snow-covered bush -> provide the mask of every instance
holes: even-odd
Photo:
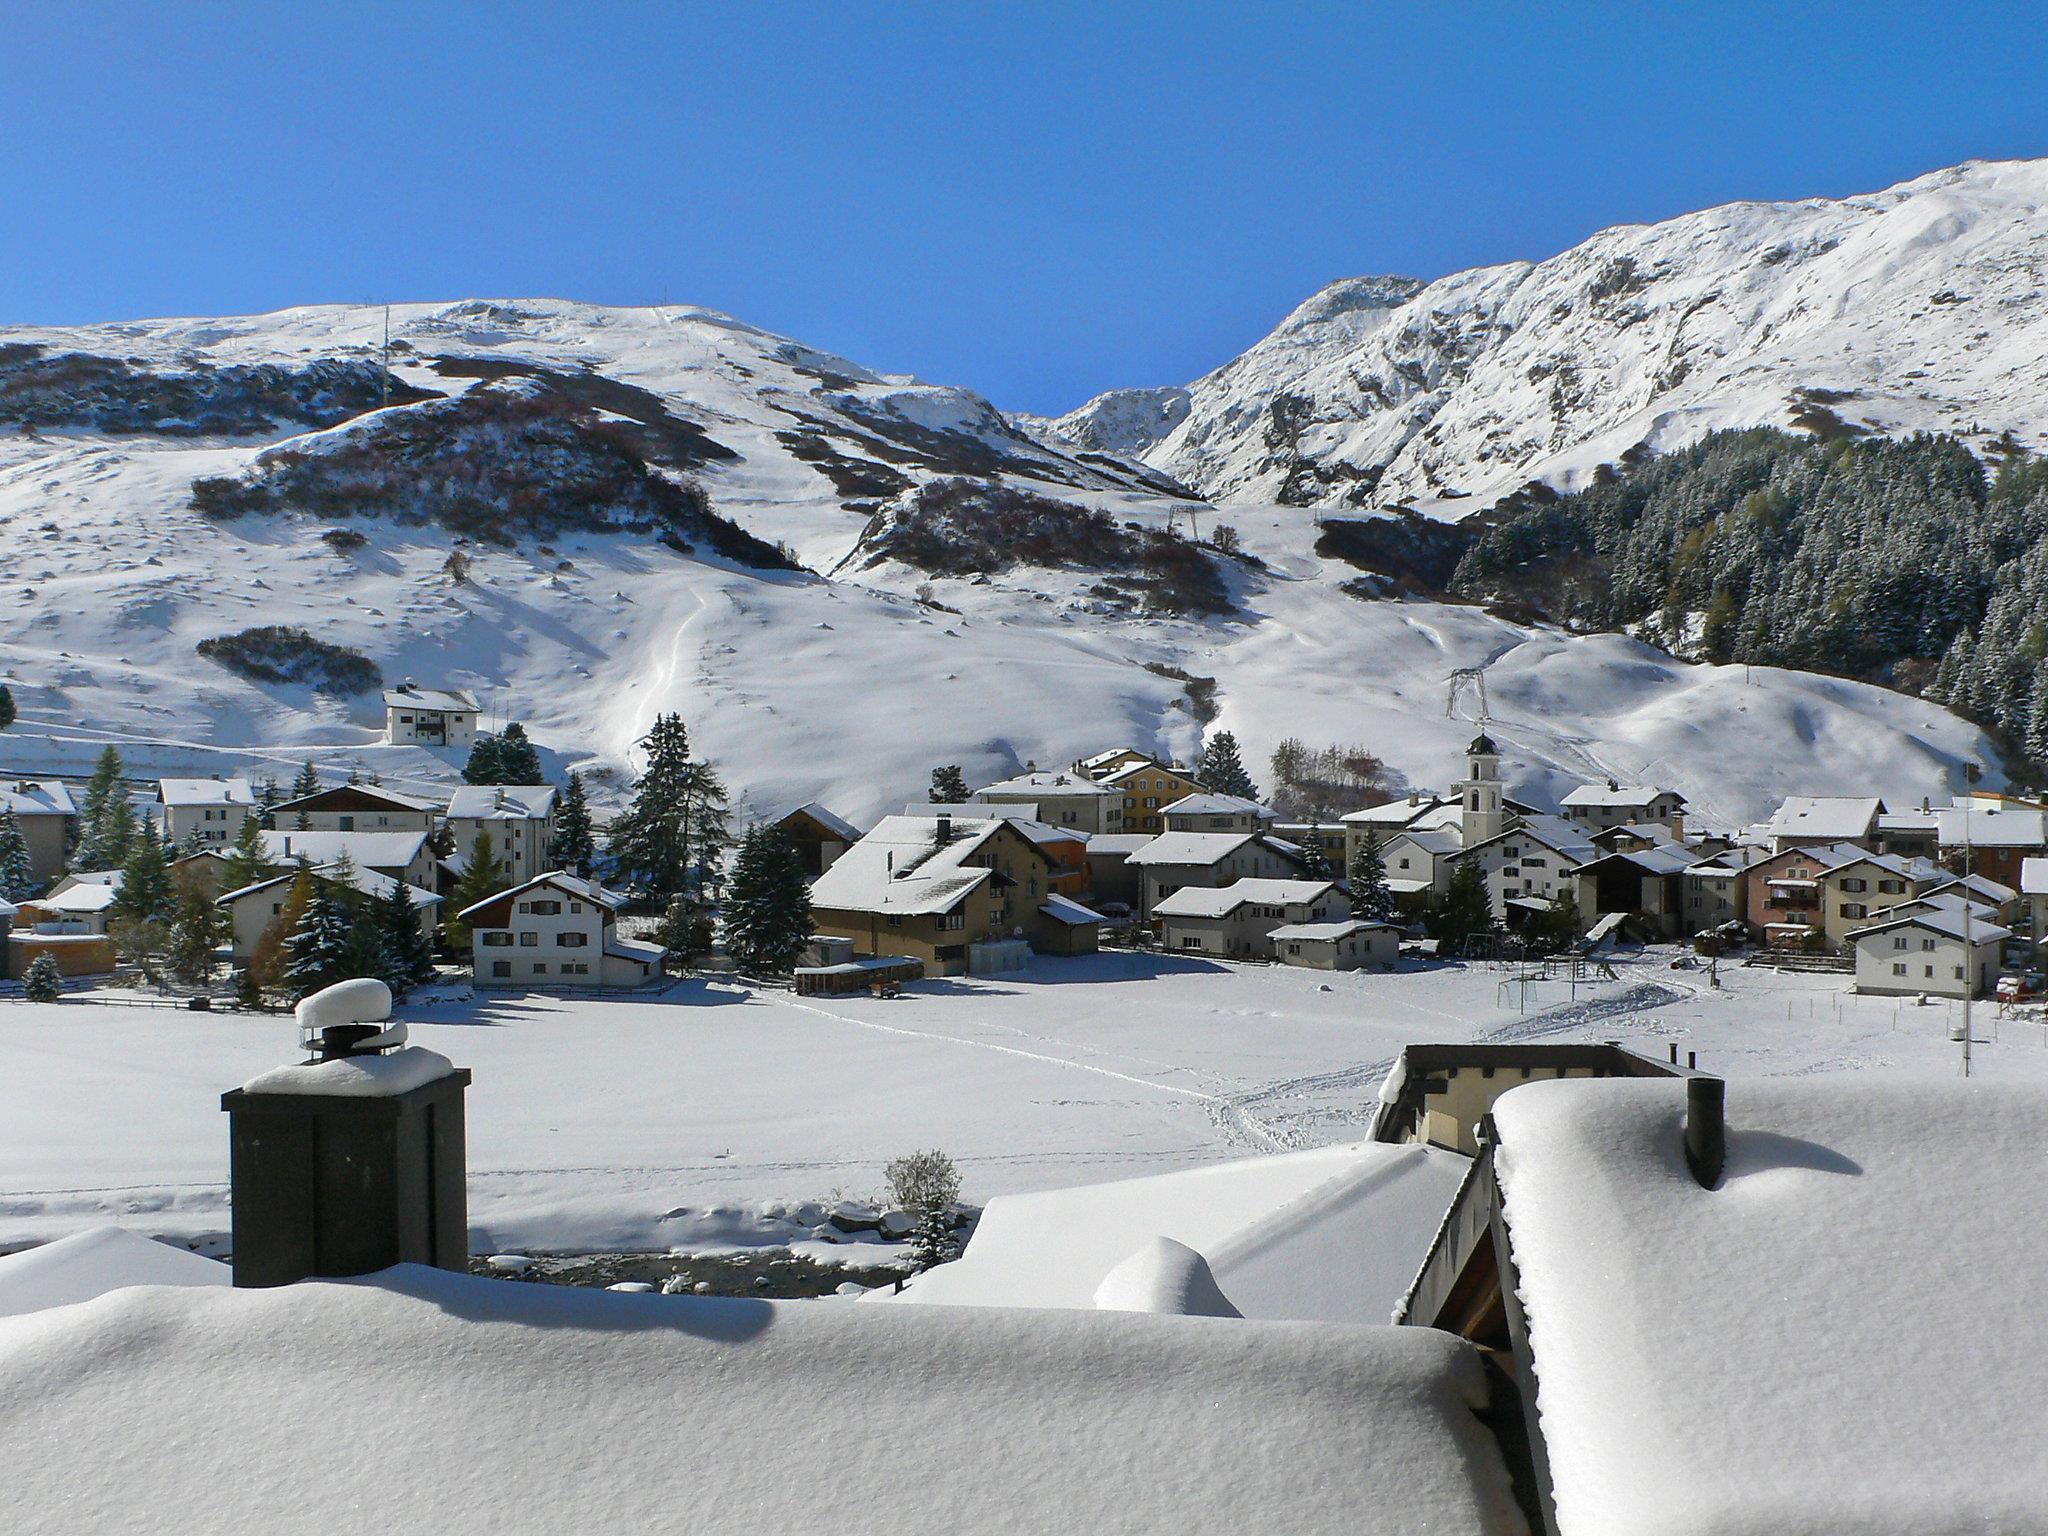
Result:
[[[55,958],[46,952],[36,956],[29,966],[24,977],[24,995],[28,1001],[42,1003],[55,1002],[61,997],[62,976]]]
[[[952,1209],[959,1196],[962,1181],[950,1157],[941,1150],[933,1149],[911,1153],[893,1160],[884,1168],[895,1202],[915,1217],[914,1252],[918,1268],[925,1269],[957,1257],[958,1250],[952,1235]]]
[[[381,683],[381,672],[366,656],[292,626],[266,625],[198,642],[197,653],[257,681],[285,684],[310,684],[319,692],[346,697],[369,691]]]

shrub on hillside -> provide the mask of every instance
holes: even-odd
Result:
[[[269,364],[160,370],[122,359],[83,353],[49,354],[40,346],[19,343],[0,352],[0,418],[31,428],[74,428],[117,434],[256,436],[273,433],[281,423],[318,428],[332,427],[383,403],[405,403],[433,398],[366,360],[322,359],[293,368]]]
[[[344,697],[365,692],[381,684],[381,672],[368,658],[345,647],[319,639],[301,628],[270,624],[198,642],[197,653],[254,680],[276,684],[308,684],[321,692]]]

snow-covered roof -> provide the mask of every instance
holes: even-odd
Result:
[[[1293,905],[1313,902],[1334,889],[1334,883],[1327,881],[1262,878],[1242,878],[1225,887],[1217,888],[1185,886],[1156,901],[1151,910],[1155,915],[1177,917],[1224,917],[1244,904]]]
[[[44,815],[76,816],[77,808],[68,786],[55,780],[16,780],[0,784],[0,812],[13,812],[17,817]]]
[[[1583,825],[1549,813],[1533,813],[1520,817],[1515,825],[1491,838],[1462,849],[1463,853],[1469,854],[1511,838],[1525,838],[1574,863],[1582,862],[1597,856],[1601,851]]]
[[[814,908],[922,915],[946,912],[969,892],[992,877],[992,871],[963,862],[1006,823],[996,817],[951,819],[951,842],[936,844],[937,821],[928,817],[889,816],[847,850],[812,884],[811,897]]]
[[[1961,848],[1967,843],[1973,847],[2048,848],[2048,813],[2038,808],[2009,802],[2001,804],[1973,803],[1937,810],[1938,841],[1943,848]]]
[[[1620,840],[1624,836],[1637,838],[1658,844],[1674,843],[1680,841],[1668,823],[1658,821],[1623,824],[1603,829],[1593,834],[1595,842],[1609,843]]]
[[[1166,865],[1211,866],[1248,843],[1259,840],[1259,834],[1251,831],[1203,832],[1170,831],[1152,839],[1128,855],[1127,863],[1138,865]]]
[[[1092,834],[1087,837],[1087,848],[1090,854],[1118,855],[1129,856],[1156,840],[1154,835],[1146,833],[1117,833],[1113,834]]]
[[[562,871],[545,872],[462,910],[456,914],[458,921],[486,907],[543,886],[558,890],[575,899],[587,901],[607,911],[615,911],[624,904],[626,898],[590,880]]]
[[[1979,909],[1962,904],[1952,907],[1927,902],[1914,904],[1922,909],[1858,929],[1851,936],[1852,942],[1859,942],[1873,935],[1887,933],[1903,928],[1917,928],[1950,938],[1963,939],[1967,933],[1972,945],[2000,942],[2011,936],[2011,930],[2001,925],[1988,923],[1976,914]]]
[[[1915,831],[1938,832],[1940,813],[1933,810],[1915,810],[1902,812],[1887,812],[1877,817],[1877,826],[1880,831]]]
[[[1197,792],[1183,797],[1163,807],[1162,814],[1166,816],[1197,815],[1249,815],[1270,820],[1274,814],[1269,808],[1254,800],[1242,797],[1212,792]]]
[[[1362,932],[1380,929],[1399,931],[1393,923],[1354,918],[1340,921],[1322,922],[1283,925],[1272,930],[1268,936],[1275,941],[1335,942]]]
[[[157,799],[167,807],[254,806],[254,788],[246,778],[163,778],[158,781]]]
[[[465,786],[454,790],[445,813],[449,819],[482,820],[543,820],[553,813],[558,792],[555,786],[542,784],[515,786]]]
[[[11,1506],[75,1532],[147,1528],[163,1510],[221,1536],[330,1536],[339,1529],[411,1531],[509,1523],[527,1529],[641,1531],[832,1528],[852,1536],[1009,1536],[1010,1532],[1339,1533],[1452,1532],[1499,1536],[1522,1530],[1503,1463],[1475,1413],[1489,1400],[1482,1366],[1470,1345],[1431,1330],[1226,1321],[1190,1317],[623,1294],[399,1267],[366,1281],[283,1287],[130,1291],[0,1331],[0,1401],[35,1405],[0,1417],[0,1452]],[[309,1425],[347,1424],[349,1454],[308,1455]],[[633,1412],[592,1411],[593,1393]]]
[[[2048,856],[2031,856],[2023,859],[2020,876],[2020,891],[2027,895],[2048,895]]]
[[[1954,876],[1935,865],[1933,883],[1919,894],[1933,895],[1954,890],[1966,890],[1973,896],[1996,905],[2002,905],[2013,900],[2018,893],[2012,888],[1987,876],[1974,872],[1967,876]]]
[[[1509,1090],[1494,1106],[1497,1166],[1537,1376],[1536,1403],[1561,1529],[1575,1536],[1635,1536],[1648,1531],[1917,1533],[1935,1530],[2048,1531],[2048,1464],[2040,1457],[2038,1405],[2048,1400],[2048,1341],[2029,1297],[2048,1260],[2048,1197],[2038,1173],[2048,1152],[2048,1095],[2039,1088],[1854,1074],[1729,1082],[1725,1174],[1711,1191],[1693,1181],[1680,1142],[1687,1089],[1680,1080],[1623,1078],[1532,1083]]]
[[[604,951],[606,955],[650,965],[657,964],[667,953],[665,946],[652,942],[613,935],[606,940]]]
[[[424,688],[407,683],[383,693],[383,702],[387,707],[424,709],[431,712],[454,713],[477,713],[480,707],[475,697],[465,691]]]
[[[1128,755],[1145,756],[1136,749],[1131,747],[1120,747],[1095,754],[1080,760],[1080,767],[1085,770],[1099,767],[1120,757]]]
[[[1038,771],[989,784],[975,791],[973,798],[979,800],[994,796],[1006,800],[1043,795],[1050,797],[1094,796],[1103,797],[1118,795],[1120,791],[1100,782],[1071,773]]]
[[[352,862],[348,885],[364,895],[376,899],[386,899],[397,880]],[[289,883],[298,876],[295,868],[222,893],[215,900],[216,905],[227,905],[253,894]],[[437,905],[443,900],[438,893],[408,883],[406,887],[414,907]],[[332,881],[336,878],[337,864],[315,864],[312,871],[317,878]]]
[[[1187,769],[1147,759],[1106,775],[1102,782],[1111,785],[1119,785],[1126,779],[1141,775],[1154,774],[1163,774],[1194,782],[1192,775]]]
[[[1040,906],[1040,912],[1054,921],[1070,926],[1100,925],[1109,921],[1103,915],[1082,904],[1055,893],[1048,896]]]
[[[1608,781],[1603,783],[1581,785],[1567,793],[1560,803],[1566,807],[1609,808],[1646,808],[1662,797],[1671,796],[1683,804],[1685,799],[1674,791],[1654,786],[1629,785]]]
[[[1411,1280],[1469,1164],[1463,1157],[1440,1149],[1368,1142],[1215,1164],[1166,1174],[991,1199],[960,1261],[927,1272],[901,1295],[905,1302],[992,1306],[1088,1308],[1102,1279],[1150,1237],[1165,1236],[1201,1252],[1226,1297],[1249,1319],[1384,1323]]]
[[[1769,835],[1775,839],[1808,839],[1821,844],[1849,841],[1868,835],[1885,806],[1877,797],[1832,797],[1794,796],[1784,799],[1768,825]]]
[[[939,803],[913,802],[905,806],[903,815],[930,821],[943,815],[957,822],[990,819],[1006,822],[1033,842],[1039,844],[1087,842],[1088,835],[1073,827],[1061,827],[1038,819],[1037,804],[1010,802],[980,803]]]
[[[48,895],[30,899],[24,904],[41,910],[85,914],[105,911],[119,899],[120,882],[118,878],[109,882],[83,881],[55,891]]]
[[[1401,830],[1386,840],[1382,847],[1383,855],[1398,843],[1404,841],[1435,857],[1458,852],[1463,846],[1462,826],[1457,824],[1429,827],[1419,826]]]
[[[117,1226],[104,1226],[83,1231],[31,1249],[0,1257],[0,1317],[10,1317],[90,1300],[114,1290],[143,1285],[228,1287],[233,1276],[229,1266]]]
[[[858,840],[861,834],[857,828],[816,801],[810,801],[784,812],[772,820],[777,825],[799,815],[808,817],[839,839],[850,844]]]
[[[271,808],[272,816],[284,816],[306,807],[313,807],[320,801],[329,797],[359,796],[389,805],[394,809],[438,813],[442,807],[439,800],[362,782],[326,786],[300,797],[283,801]]]
[[[1703,861],[1707,856],[1683,844],[1665,843],[1645,848],[1628,850],[1603,850],[1596,845],[1580,868],[1586,868],[1612,860],[1626,862],[1651,875],[1662,876],[1679,874]]]
[[[333,863],[345,854],[362,868],[391,868],[409,866],[417,857],[428,834],[420,830],[401,831],[351,832],[316,830],[266,830],[260,833],[265,859],[272,862],[290,862],[303,857],[318,865]]]
[[[1454,817],[1462,813],[1457,801],[1441,799],[1430,792],[1414,797],[1401,797],[1379,805],[1345,813],[1339,818],[1343,823],[1385,829],[1405,828],[1431,813],[1448,809]]]

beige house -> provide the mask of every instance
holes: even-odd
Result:
[[[427,889],[435,889],[437,861],[424,831],[320,831],[276,830],[261,832],[264,861],[280,869],[304,859],[317,867],[331,865],[345,856],[358,868]]]
[[[1290,879],[1302,875],[1299,857],[1272,839],[1253,832],[1171,832],[1156,837],[1126,857],[1126,865],[1140,872],[1140,914],[1153,916],[1160,900],[1185,887],[1217,889],[1243,879]]]
[[[391,745],[412,744],[434,747],[467,747],[475,741],[479,711],[478,701],[465,691],[422,688],[408,679],[397,688],[382,694],[386,712],[386,739]]]
[[[1372,966],[1390,970],[1399,957],[1399,931],[1390,923],[1347,918],[1334,921],[1283,925],[1268,934],[1275,958],[1285,964],[1325,970],[1354,970]]]
[[[1958,911],[1923,911],[1861,929],[1851,938],[1857,991],[1893,995],[1927,995],[1954,998],[1987,996],[1995,989],[2003,943],[2010,935],[2010,929],[1977,921]]]
[[[1172,832],[1271,832],[1277,818],[1270,808],[1250,799],[1206,791],[1186,796],[1162,809],[1165,831]]]
[[[1652,786],[1624,785],[1611,778],[1601,784],[1583,785],[1567,793],[1560,804],[1564,816],[1590,832],[1631,824],[1654,823],[1665,825],[1676,835],[1682,835],[1686,804],[1684,797],[1673,791]]]
[[[159,779],[156,798],[162,809],[162,823],[169,841],[181,847],[195,840],[201,847],[224,847],[235,840],[248,817],[254,813],[255,795],[247,778],[201,779],[173,778]]]
[[[248,963],[267,930],[280,918],[298,872],[294,869],[220,895],[214,902],[228,917],[231,960],[238,965]],[[430,890],[408,885],[408,892],[425,936],[431,941],[438,927],[441,898]],[[356,867],[348,883],[350,888],[372,900],[388,900],[394,882],[384,875]],[[334,882],[332,871],[316,867],[313,871],[314,880],[331,886]]]
[[[113,870],[67,875],[58,880],[45,895],[20,902],[13,922],[17,931],[29,931],[45,936],[106,936],[121,885],[122,871]]]
[[[509,878],[516,883],[552,869],[557,791],[550,785],[527,786],[465,786],[453,793],[445,814],[445,823],[453,839],[453,858],[466,861],[479,835],[486,836]]]
[[[67,785],[54,780],[19,780],[0,783],[0,813],[10,812],[16,817],[27,846],[31,870],[38,882],[52,881],[65,871],[70,844],[76,831],[78,810]]]
[[[1123,834],[1123,792],[1080,773],[1034,771],[982,787],[970,797],[977,803],[1013,807],[1037,807],[1030,814],[1037,820],[1089,836]]]
[[[437,823],[441,808],[439,802],[368,784],[346,784],[280,803],[270,810],[270,825],[279,830],[346,832],[430,832]]]
[[[1123,831],[1157,835],[1167,830],[1164,812],[1166,807],[1203,791],[1203,786],[1185,772],[1153,762],[1140,762],[1110,773],[1102,782],[1122,793]]]
[[[1220,888],[1185,886],[1164,897],[1151,909],[1161,926],[1163,948],[1171,952],[1237,959],[1274,957],[1274,930],[1305,925],[1323,925],[1349,917],[1350,900],[1333,882],[1249,877]]]
[[[666,950],[660,945],[624,937],[617,932],[616,917],[623,898],[587,880],[559,872],[547,872],[456,914],[471,930],[474,983],[480,987],[568,988],[633,987],[662,976]]]

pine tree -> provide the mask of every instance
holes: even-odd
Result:
[[[535,785],[544,782],[542,766],[537,752],[520,723],[515,721],[507,724],[499,740],[499,771],[501,776],[496,782],[509,785]]]
[[[1349,863],[1348,878],[1353,915],[1366,921],[1391,921],[1395,914],[1395,901],[1389,886],[1381,846],[1376,832],[1368,831]]]
[[[423,928],[409,888],[403,880],[394,880],[387,891],[374,903],[373,920],[381,939],[387,963],[385,976],[395,995],[401,995],[413,986],[432,979],[434,968],[430,941]]]
[[[113,904],[114,914],[138,921],[168,921],[172,915],[176,894],[163,847],[150,826],[132,840],[126,860],[121,867],[120,888]]]
[[[79,841],[70,858],[73,872],[95,872],[119,867],[126,855],[128,842],[133,832],[133,811],[122,783],[123,764],[117,751],[111,744],[102,749],[80,805]]]
[[[321,787],[320,776],[313,762],[309,760],[304,763],[292,782],[288,799],[297,800],[318,793]]]
[[[269,867],[262,831],[255,816],[245,818],[234,842],[230,845],[222,877],[222,892],[238,890],[262,880]]]
[[[264,828],[272,827],[271,813],[284,797],[284,793],[274,775],[267,775],[255,785],[255,815],[247,819],[260,821]]]
[[[692,964],[701,958],[710,946],[711,924],[701,902],[689,893],[679,893],[672,897],[654,934],[655,941],[663,946],[674,960],[683,965]]]
[[[18,902],[35,892],[39,885],[34,873],[24,833],[14,811],[0,809],[0,900]]]
[[[452,912],[457,914],[509,888],[510,883],[487,832],[480,829],[468,850],[465,869],[455,889],[452,901]],[[459,950],[469,948],[469,925],[457,915],[451,915],[445,925],[449,942]]]
[[[17,708],[11,691],[5,684],[0,684],[0,731],[9,728],[17,718]]]
[[[958,765],[949,765],[934,768],[931,773],[928,800],[934,804],[965,804],[972,794],[965,780],[963,769]]]
[[[482,735],[475,739],[463,770],[464,782],[473,785],[496,785],[512,782],[505,777],[503,748],[498,738],[490,735]]]
[[[691,763],[685,786],[685,834],[689,857],[689,888],[697,892],[707,880],[716,888],[732,840],[729,828],[728,795],[720,775],[708,762],[699,761]]]
[[[1455,861],[1446,891],[1426,925],[1444,953],[1458,953],[1476,938],[1495,931],[1496,922],[1485,874],[1478,860],[1464,857]]]
[[[1237,741],[1233,733],[1222,730],[1209,739],[1196,766],[1194,777],[1211,791],[1255,801],[1260,799],[1259,788],[1249,775],[1241,759]]]
[[[216,949],[221,935],[221,912],[195,882],[177,896],[169,934],[166,958],[168,969],[174,978],[187,984],[200,985],[210,981],[217,967]]]
[[[2036,668],[2029,700],[2024,745],[2026,754],[2041,772],[2048,773],[2048,668]]]
[[[646,767],[635,787],[633,803],[611,823],[607,845],[621,879],[642,885],[664,904],[671,894],[695,887],[694,861],[704,841],[695,821],[707,806],[721,824],[724,816],[723,791],[712,774],[713,798],[703,781],[704,766],[690,759],[687,732],[680,715],[660,715],[640,745],[646,754]]]
[[[24,995],[27,1001],[38,1003],[53,1003],[60,1000],[62,992],[62,974],[54,957],[45,950],[33,959],[24,974]]]
[[[781,974],[792,968],[813,933],[808,881],[799,849],[781,828],[756,825],[747,832],[740,846],[724,903],[724,946],[739,969],[756,974]]]
[[[551,856],[557,868],[588,877],[596,851],[594,829],[581,775],[572,770],[567,776],[556,812],[556,831]]]
[[[245,965],[235,976],[235,995],[237,1006],[252,1011],[263,1007],[263,991],[253,966]]]
[[[284,983],[295,1000],[352,976],[351,963],[357,952],[354,918],[342,886],[323,876],[312,879],[312,891],[301,918],[285,943]]]

